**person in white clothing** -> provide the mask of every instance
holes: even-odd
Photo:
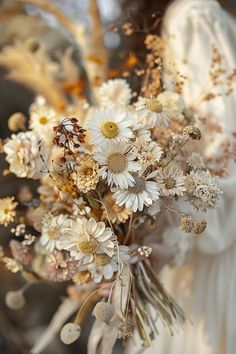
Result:
[[[164,269],[163,274],[165,280],[164,284],[169,283],[169,291],[179,302],[185,310],[188,318],[192,320],[177,335],[170,337],[164,328],[154,342],[153,347],[144,350],[138,342],[131,341],[127,353],[168,354],[236,354],[236,308],[235,304],[236,296],[236,163],[231,161],[228,166],[228,174],[222,178],[222,188],[224,192],[221,203],[217,209],[201,214],[201,218],[207,221],[208,226],[205,232],[194,241],[193,253],[185,265],[177,269],[170,270]],[[165,89],[173,90],[174,79],[170,77],[170,71],[180,74],[184,77],[183,93],[187,106],[194,110],[198,117],[213,117],[222,130],[220,134],[215,134],[213,139],[205,146],[203,152],[206,158],[212,157],[218,154],[220,145],[224,139],[233,140],[233,134],[236,130],[236,90],[229,96],[225,95],[222,88],[221,95],[210,101],[200,100],[209,84],[209,70],[212,59],[213,44],[222,55],[222,62],[226,71],[231,72],[236,66],[236,52],[235,48],[236,28],[236,20],[232,15],[223,9],[217,0],[175,0],[168,8],[163,19],[162,28],[162,34],[166,44],[166,56],[164,62],[164,69],[166,73],[163,78]],[[174,234],[179,232],[177,227],[170,226],[170,233]]]

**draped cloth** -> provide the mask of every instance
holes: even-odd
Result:
[[[147,349],[144,354],[236,354],[236,348],[236,194],[236,164],[232,162],[229,166],[229,174],[222,179],[222,188],[224,193],[220,205],[215,209],[203,214],[198,213],[199,218],[207,221],[208,225],[207,229],[196,241],[192,258],[184,267],[171,270],[165,269],[162,275],[164,284],[168,284],[169,292],[184,308],[190,320],[182,331],[173,337],[168,336],[164,328],[155,340],[152,348]],[[186,79],[183,88],[183,96],[187,105],[193,107],[196,113],[208,117],[212,116],[222,128],[224,134],[216,134],[213,140],[206,145],[203,152],[208,157],[213,156],[218,153],[220,143],[226,138],[231,140],[232,132],[236,132],[236,92],[229,96],[222,95],[208,102],[202,102],[201,98],[209,84],[209,70],[212,59],[212,45],[214,44],[222,55],[224,68],[230,73],[236,66],[236,20],[228,13],[223,10],[216,0],[176,0],[168,9],[163,21],[162,35],[166,41],[166,56],[164,62],[164,85],[166,89],[173,89],[173,81],[170,77],[169,72],[183,75]],[[127,353],[141,353],[141,345],[137,339],[136,348],[132,340]]]

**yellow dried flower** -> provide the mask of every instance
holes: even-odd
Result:
[[[207,222],[206,221],[202,221],[200,222],[196,222],[194,225],[193,231],[195,235],[198,235],[205,231],[205,230],[207,226]]]
[[[126,208],[125,205],[121,206],[117,205],[112,195],[112,193],[108,193],[108,194],[104,196],[102,209],[103,209],[102,219],[108,219],[113,223],[117,222],[119,223],[123,223],[127,221],[129,217],[132,213],[132,209],[130,208]]]
[[[16,273],[23,270],[23,269],[22,265],[12,258],[8,257],[3,257],[3,259],[2,259],[5,264],[5,267],[13,273]]]
[[[5,226],[9,225],[12,221],[13,223],[16,214],[15,209],[18,203],[14,201],[14,197],[8,197],[0,199],[0,224],[4,225]]]
[[[99,170],[99,166],[92,156],[88,154],[87,154],[80,156],[77,161],[76,170],[73,176],[76,185],[79,191],[86,193],[91,190],[95,188],[98,182],[99,177],[98,174]]]
[[[194,222],[191,216],[185,216],[181,217],[179,229],[184,232],[188,233],[192,232],[192,231],[194,227]]]
[[[25,128],[26,118],[24,114],[20,112],[17,112],[13,114],[8,118],[8,127],[10,131],[16,132],[20,130],[24,130]]]
[[[85,270],[86,271],[81,271],[76,273],[72,278],[73,282],[76,284],[85,284],[90,281],[91,277],[91,273],[89,271]]]

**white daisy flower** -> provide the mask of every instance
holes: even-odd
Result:
[[[42,221],[42,225],[41,236],[39,240],[39,242],[47,251],[52,252],[56,249],[60,249],[60,238],[63,234],[63,231],[65,227],[69,227],[71,223],[71,220],[65,215],[61,214],[57,216],[54,216],[50,213],[46,215]]]
[[[186,191],[185,186],[184,188],[185,176],[183,175],[183,171],[179,170],[174,167],[170,167],[168,168],[164,168],[157,171],[156,181],[158,182],[161,187],[161,195],[166,196],[172,196],[176,195],[181,196],[183,195],[184,191]]]
[[[115,249],[114,255],[111,257],[103,253],[97,253],[94,255],[94,259],[92,263],[91,263],[87,266],[87,270],[89,270],[95,283],[99,283],[101,282],[103,278],[107,280],[111,279],[116,272],[118,271],[118,267],[120,263],[125,263],[129,262],[130,258],[129,251],[129,247],[122,245],[121,245],[116,248]]]
[[[81,260],[83,264],[84,263],[92,262],[94,258],[94,253],[104,253],[110,257],[112,257],[114,253],[115,242],[115,238],[113,233],[110,227],[106,227],[105,222],[96,222],[94,218],[87,219],[83,217],[79,217],[72,221],[70,228],[66,227],[65,226],[63,234],[60,238],[60,248],[69,251],[70,255],[77,260]]]
[[[26,132],[19,132],[21,133],[11,135],[11,137],[4,146],[3,149],[6,154],[6,160],[10,165],[10,171],[20,178],[24,178],[26,177],[36,179],[42,177],[42,170],[44,169],[44,165],[42,157],[46,163],[47,155],[47,151],[40,143],[40,138],[36,133],[31,131]]]
[[[72,211],[73,215],[76,216],[80,215],[81,216],[88,215],[91,211],[91,209],[87,204],[83,197],[79,197],[79,198],[74,200],[73,202]]]
[[[160,187],[158,183],[149,179],[156,177],[156,171],[146,176],[142,175],[141,176],[135,175],[133,177],[135,182],[133,186],[128,187],[127,189],[113,188],[112,190],[114,198],[119,206],[124,205],[128,208],[132,208],[135,213],[137,210],[142,211],[145,206],[150,206],[155,200],[159,199],[160,191]]]
[[[143,97],[139,97],[139,99],[135,106],[138,113],[142,119],[147,121],[149,126],[153,127],[156,126],[163,126],[167,127],[169,124],[169,120],[171,116],[172,115],[168,112],[163,110],[162,104],[160,102],[157,98],[152,98],[148,99]]]
[[[132,95],[132,93],[129,85],[125,79],[113,79],[106,82],[105,82],[99,87],[98,92],[98,98],[100,105],[104,107],[119,106],[126,106],[130,103]]]
[[[105,109],[95,110],[88,121],[87,124],[88,131],[92,138],[91,144],[96,145],[103,144],[104,142],[111,141],[118,139],[126,141],[133,137],[133,133],[131,129],[133,122],[131,118],[131,114],[127,110],[120,108],[107,108]]]
[[[147,115],[139,114],[139,112],[135,111],[133,111],[132,114],[133,120],[134,118],[133,127],[133,132],[136,138],[143,139],[143,140],[150,141],[151,139],[151,131],[150,129],[155,125],[155,121],[149,121]]]
[[[131,172],[137,172],[141,167],[139,163],[135,161],[136,155],[133,151],[131,145],[125,143],[121,141],[112,141],[104,144],[100,149],[100,151],[95,152],[94,157],[101,167],[99,171],[99,175],[104,179],[106,179],[109,186],[114,184],[118,187],[123,188],[128,188],[128,186],[132,186],[135,182]]]
[[[172,91],[164,91],[157,96],[157,100],[161,103],[163,113],[164,112],[168,112],[172,114],[173,115],[178,115],[182,113],[185,107],[184,101],[182,97],[177,93]]]
[[[44,105],[41,101],[37,101],[32,104],[30,108],[30,116],[29,127],[34,131],[44,140],[45,144],[50,145],[52,142],[53,137],[55,133],[54,132],[53,128],[58,125],[60,119],[54,109],[44,103]]]
[[[136,108],[138,112],[149,120],[150,124],[153,124],[153,126],[162,126],[166,127],[169,125],[169,121],[171,117],[178,115],[182,113],[184,108],[184,102],[181,96],[174,92],[168,91],[164,91],[156,97],[147,99],[142,97],[141,96],[136,104]]]

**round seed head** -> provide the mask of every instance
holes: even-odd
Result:
[[[13,310],[17,310],[23,308],[25,304],[25,299],[21,291],[10,291],[6,294],[5,301],[5,302],[8,307]]]
[[[81,327],[78,325],[74,323],[66,323],[62,328],[60,334],[60,338],[63,343],[67,345],[71,344],[77,340],[80,336],[81,332]]]
[[[114,314],[114,310],[113,306],[106,302],[98,302],[94,308],[94,315],[97,320],[103,322],[108,323],[112,318]]]

